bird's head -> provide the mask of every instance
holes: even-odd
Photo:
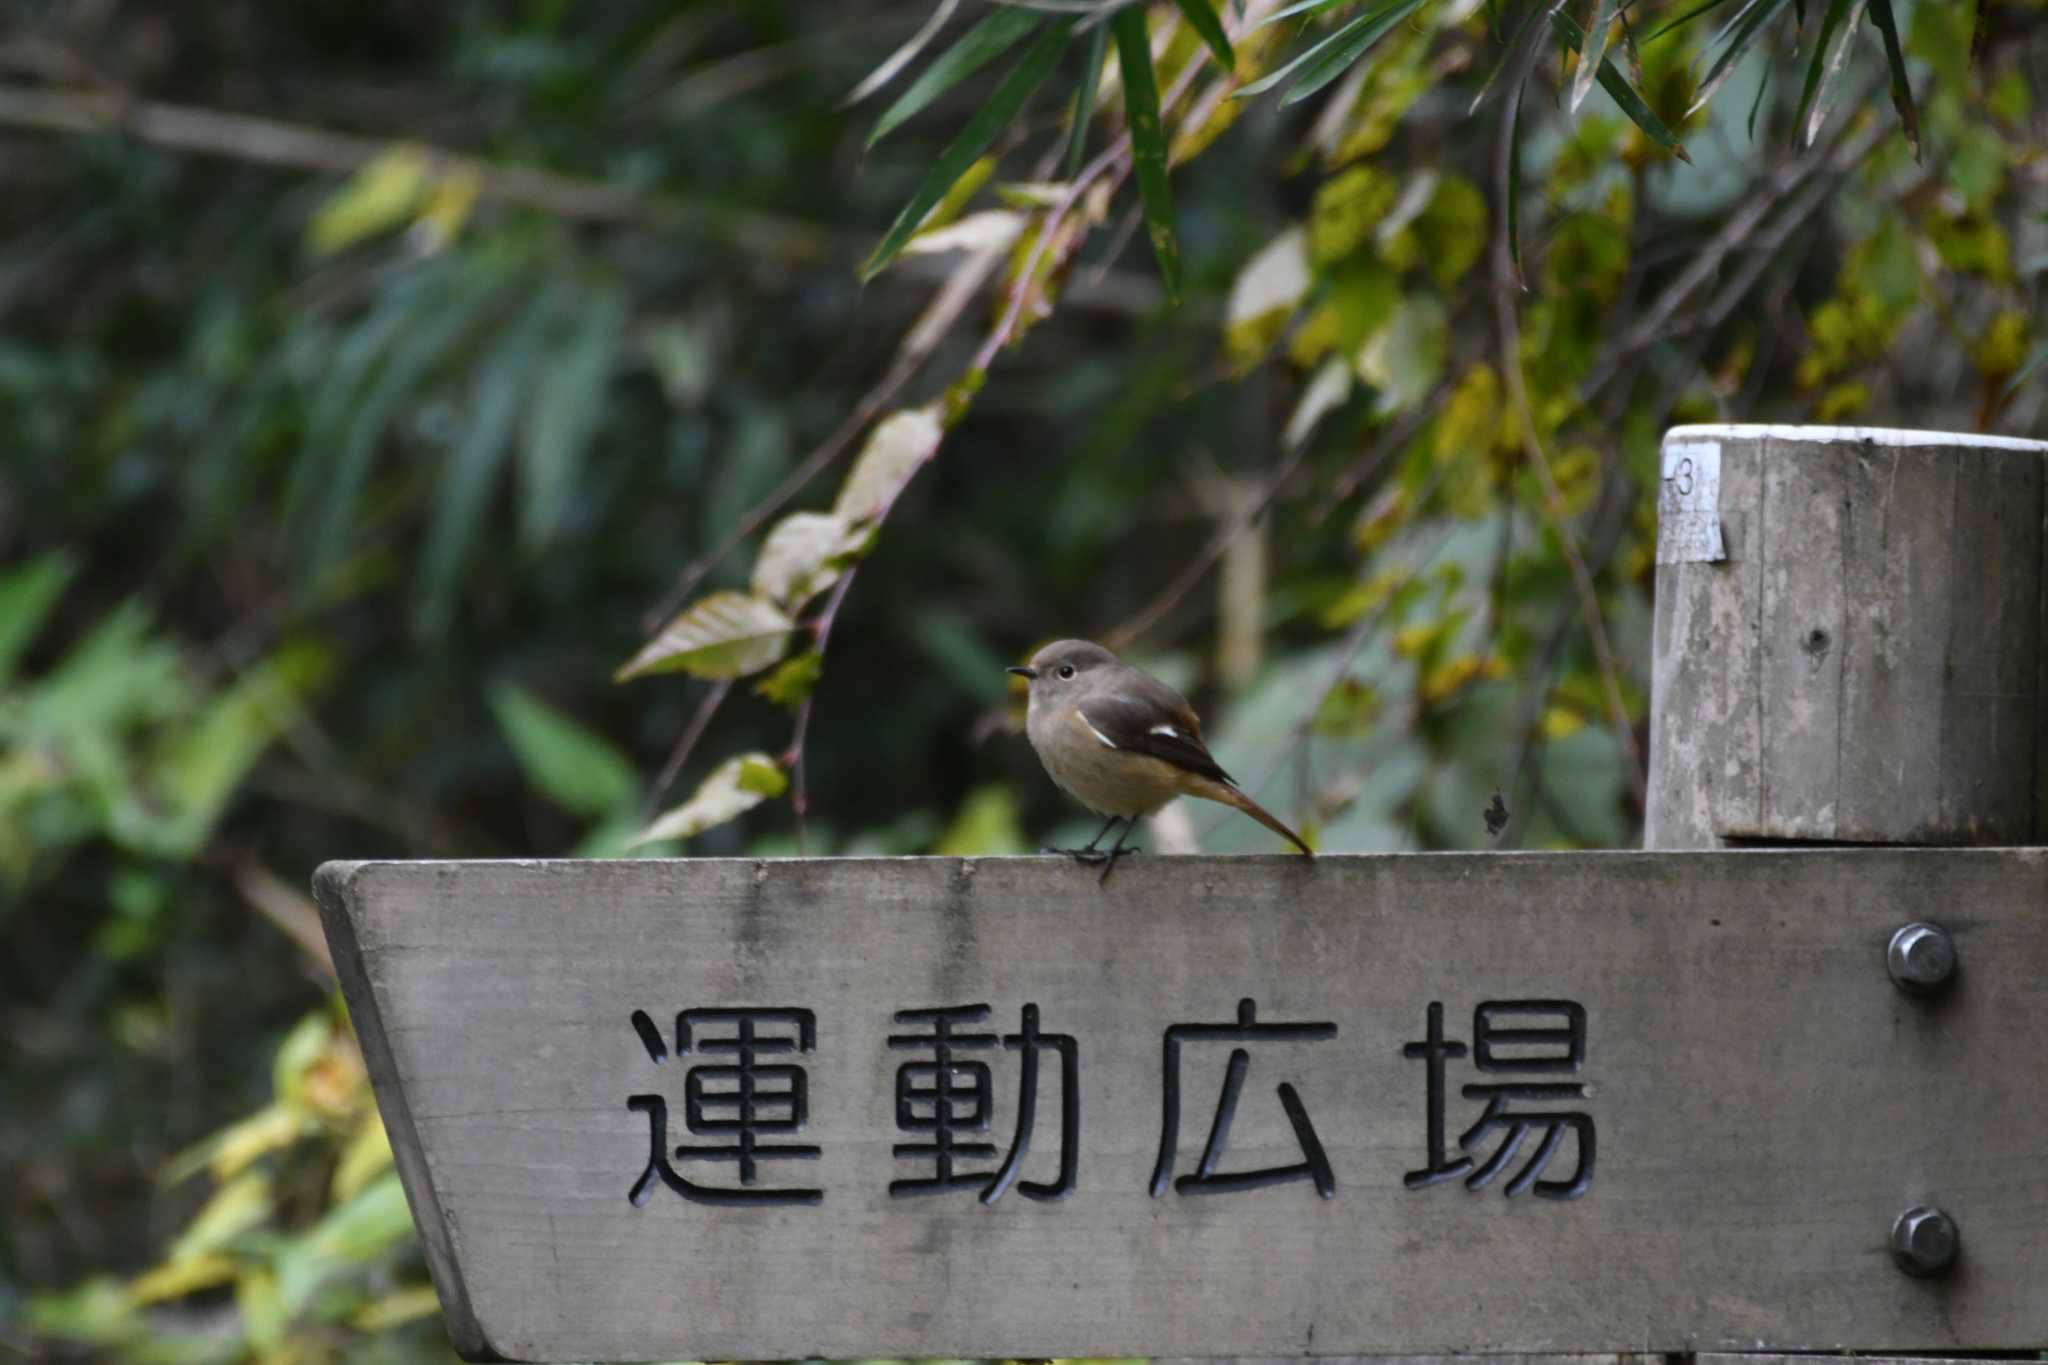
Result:
[[[1052,701],[1083,685],[1090,671],[1115,665],[1120,661],[1109,650],[1089,641],[1069,639],[1054,642],[1039,650],[1027,666],[1010,667],[1007,671],[1029,680],[1031,697],[1036,702]]]

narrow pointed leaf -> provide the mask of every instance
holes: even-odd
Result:
[[[1307,65],[1280,102],[1284,107],[1303,100],[1339,77],[1392,29],[1420,7],[1422,0],[1397,0],[1379,10],[1354,20],[1335,35],[1329,48]]]
[[[2048,362],[2048,342],[2044,342],[2036,348],[2009,381],[2004,391],[2004,396],[2009,397],[2038,369]]]
[[[681,671],[705,679],[730,679],[753,673],[777,663],[786,651],[795,624],[777,605],[750,593],[723,591],[711,593],[684,610],[615,674],[615,681],[623,682],[644,675]]]
[[[1520,270],[1519,241],[1519,199],[1521,191],[1521,140],[1522,134],[1521,99],[1519,91],[1515,98],[1506,194],[1506,222],[1511,261],[1519,278]]]
[[[1286,82],[1310,63],[1317,60],[1337,43],[1345,39],[1359,27],[1372,19],[1374,15],[1365,15],[1353,19],[1299,54],[1290,61],[1257,80],[1236,90],[1230,98],[1247,98],[1264,92]],[[1313,8],[1324,7],[1319,0]]]
[[[1467,118],[1477,112],[1490,94],[1502,75],[1517,58],[1527,36],[1547,6],[1539,3],[1525,9],[1513,35],[1504,48],[1500,58],[1488,73],[1467,109]]]
[[[1797,121],[1804,145],[1811,146],[1825,120],[1828,104],[1828,94],[1845,62],[1867,0],[1830,0],[1803,88]]]
[[[1728,0],[1704,0],[1700,4],[1662,25],[1643,40],[1645,44],[1652,42],[1696,18],[1730,1]]]
[[[0,574],[0,683],[5,683],[19,659],[77,571],[80,564],[69,551],[57,550]]]
[[[841,108],[850,107],[891,82],[902,69],[909,65],[946,23],[958,6],[959,0],[941,0],[918,30],[856,86],[841,102]]]
[[[1348,0],[1297,0],[1297,3],[1288,5],[1259,21],[1254,27],[1259,28],[1302,14],[1323,11],[1348,2]]]
[[[1118,50],[1128,128],[1132,140],[1134,161],[1147,228],[1169,298],[1177,301],[1179,290],[1179,262],[1165,144],[1144,10],[1140,5],[1120,10],[1111,21]]]
[[[1758,87],[1747,121],[1747,134],[1753,144],[1755,138],[1755,125],[1759,111],[1763,103],[1770,84],[1771,66],[1766,64],[1759,82]]]
[[[987,148],[1049,74],[1074,23],[1071,18],[1059,18],[1045,27],[982,107],[943,152],[860,272],[863,281],[872,279],[893,260],[933,206]]]
[[[1576,114],[1590,91],[1604,59],[1618,0],[1595,0],[1592,21],[1580,53],[1579,66],[1574,78],[1568,107],[1571,114]]]
[[[1212,52],[1225,74],[1235,69],[1235,57],[1229,40],[1209,0],[1176,0],[1177,5],[1186,20]]]
[[[1039,25],[1044,16],[1029,9],[1000,6],[940,55],[880,117],[866,143],[870,147],[969,75],[1017,43]]]
[[[1788,0],[1750,0],[1717,40],[1726,43],[1723,51],[1709,69],[1697,90],[1689,113],[1703,108],[1726,80],[1765,23],[1783,9]]]
[[[1107,25],[1094,25],[1090,35],[1082,79],[1076,91],[1071,116],[1072,123],[1065,165],[1065,179],[1072,180],[1081,170],[1090,125],[1106,59],[1109,31]]]
[[[1690,158],[1676,137],[1614,66],[1612,62],[1603,58],[1597,70],[1597,79],[1626,115],[1651,139],[1689,163]],[[1584,40],[1575,23],[1560,10],[1552,15],[1554,25],[1565,43],[1574,51],[1579,51]]]
[[[519,412],[528,399],[531,374],[541,337],[559,302],[559,289],[543,289],[512,327],[507,337],[483,362],[462,438],[443,463],[431,526],[420,562],[417,624],[426,634],[437,634],[446,626],[458,577],[474,543],[488,500],[511,449]]]
[[[321,509],[302,564],[302,586],[309,589],[321,583],[342,552],[381,441],[402,403],[421,387],[478,317],[490,295],[489,284],[470,278],[440,308],[417,318],[391,346],[348,417],[336,449],[327,502]]]
[[[1890,0],[1869,0],[1869,13],[1882,38],[1890,74],[1890,93],[1907,139],[1917,162],[1922,154],[1917,110],[1905,67],[1900,40]]]
[[[572,814],[591,819],[599,818],[631,802],[640,780],[629,758],[608,739],[514,684],[502,683],[492,688],[488,701],[525,779],[553,802]]]
[[[602,417],[617,351],[629,310],[624,290],[613,280],[588,287],[580,312],[541,373],[527,405],[520,434],[521,534],[527,545],[538,546],[552,538],[561,525]]]

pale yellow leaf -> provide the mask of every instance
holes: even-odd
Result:
[[[212,1251],[178,1258],[153,1268],[129,1282],[126,1293],[129,1304],[138,1307],[181,1297],[235,1280],[240,1271],[241,1261],[225,1252]]]
[[[324,255],[339,251],[366,237],[397,228],[409,220],[417,202],[428,185],[429,163],[425,152],[416,145],[396,144],[359,168],[351,178],[324,202],[307,227],[307,242],[315,253]]]
[[[660,840],[688,838],[737,817],[785,789],[788,782],[769,755],[752,753],[731,758],[710,773],[687,801],[663,814],[629,841],[629,847]]]
[[[1257,320],[1276,311],[1292,311],[1306,296],[1312,284],[1305,232],[1297,226],[1282,233],[1249,259],[1234,281],[1227,305],[1226,326]]]
[[[273,1212],[272,1188],[269,1176],[265,1172],[249,1171],[221,1186],[186,1227],[170,1248],[166,1260],[173,1263],[220,1249],[233,1238],[263,1223]]]
[[[216,1180],[229,1180],[258,1158],[296,1141],[306,1127],[306,1115],[293,1105],[274,1104],[247,1117],[219,1133],[211,1142],[208,1164]]]
[[[438,1298],[431,1284],[421,1284],[392,1292],[359,1307],[349,1317],[350,1324],[360,1331],[373,1334],[431,1315],[439,1310]]]
[[[393,1154],[387,1133],[378,1114],[374,1110],[368,1114],[342,1151],[331,1180],[331,1201],[336,1204],[344,1203],[355,1196],[374,1178],[393,1166]]]
[[[932,254],[962,250],[1008,249],[1021,235],[1028,220],[1025,214],[1009,210],[993,209],[967,215],[948,225],[916,234],[903,246],[903,255]]]
[[[872,534],[868,528],[856,528],[840,515],[821,513],[794,513],[778,523],[765,539],[754,566],[751,583],[754,593],[792,613],[837,581],[846,564],[863,549]]]
[[[461,166],[442,176],[429,191],[414,223],[413,237],[425,254],[434,254],[450,245],[460,233],[478,197],[481,187],[481,178],[474,166]]]
[[[751,593],[725,591],[710,593],[676,616],[614,676],[617,682],[648,674],[682,671],[703,679],[728,679],[744,676],[775,664],[785,654],[794,623],[777,604]]]
[[[1327,356],[1304,390],[1283,431],[1283,444],[1291,450],[1307,440],[1323,417],[1343,404],[1352,392],[1352,376],[1350,364],[1339,354]]]
[[[834,513],[853,522],[868,520],[881,512],[928,458],[936,451],[943,435],[938,404],[895,412],[874,426],[833,507]]]

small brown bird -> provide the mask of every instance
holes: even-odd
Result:
[[[1200,720],[1187,701],[1168,685],[1123,662],[1102,646],[1084,640],[1062,640],[1043,647],[1027,665],[1007,670],[1030,681],[1026,733],[1048,773],[1062,789],[1108,820],[1086,847],[1054,850],[1088,865],[1102,864],[1101,880],[1105,884],[1119,857],[1139,850],[1124,844],[1137,818],[1154,812],[1177,795],[1191,795],[1237,808],[1284,837],[1312,858],[1313,852],[1299,836],[1240,789],[1209,753],[1202,738]],[[1118,822],[1125,824],[1114,846],[1105,852],[1096,847]]]

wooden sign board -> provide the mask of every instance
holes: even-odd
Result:
[[[1836,850],[1133,859],[1108,884],[1059,858],[328,864],[316,879],[327,931],[453,1335],[466,1356],[528,1360],[2041,1348],[2048,1326],[2048,850]],[[1886,943],[1914,919],[1951,929],[1962,967],[1944,995],[1909,997],[1886,976]],[[1894,1216],[1936,1204],[1960,1225],[1961,1261],[1942,1279],[1908,1278],[1888,1253]]]

